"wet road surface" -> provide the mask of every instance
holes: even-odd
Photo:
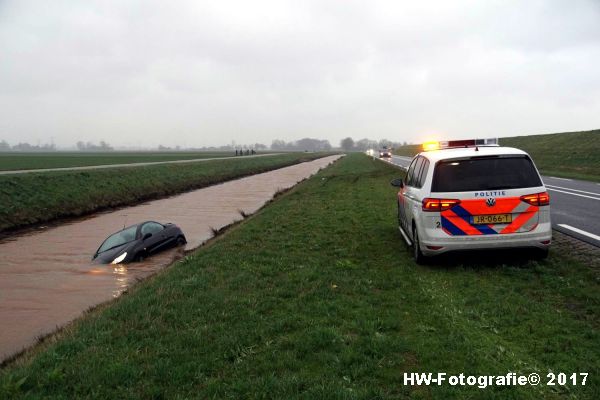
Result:
[[[242,219],[240,210],[247,214],[254,213],[273,197],[278,190],[291,187],[334,161],[341,156],[332,156],[236,180],[163,199],[96,215],[52,228],[44,229],[0,241],[0,361],[35,343],[36,339],[51,332],[77,317],[88,308],[118,296],[133,283],[158,271],[183,253],[183,248],[174,249],[149,258],[143,262],[124,265],[95,265],[90,262],[91,256],[106,237],[124,226],[148,220],[155,220],[162,223],[173,222],[181,227],[188,240],[187,250],[197,247],[213,236],[211,228],[218,229]]]

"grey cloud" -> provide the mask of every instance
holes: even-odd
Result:
[[[417,141],[434,134],[461,137],[475,133],[485,136],[536,133],[597,128],[600,122],[600,79],[595,71],[600,59],[600,8],[596,1],[441,1],[414,2],[318,1],[127,2],[9,1],[0,4],[0,139],[38,141],[54,137],[59,145],[69,145],[78,140],[106,140],[113,144],[219,145],[234,140],[239,143],[270,142],[275,138],[291,140],[309,136],[325,138],[336,144],[345,136]]]

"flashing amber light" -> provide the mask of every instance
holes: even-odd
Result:
[[[439,142],[435,141],[429,141],[424,143],[423,144],[423,150],[426,151],[431,151],[440,149],[440,145]]]
[[[524,195],[520,197],[521,200],[531,205],[536,206],[546,206],[550,204],[550,198],[548,193],[546,192],[541,192],[543,193],[538,193],[534,194]]]
[[[486,138],[484,139],[465,139],[461,140],[441,141],[430,141],[423,143],[423,150],[426,151],[455,148],[462,148],[484,146],[498,146],[498,138]]]
[[[458,199],[449,199],[429,198],[425,198],[422,202],[422,211],[438,212],[447,210],[462,202]]]

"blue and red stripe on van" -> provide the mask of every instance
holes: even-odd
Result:
[[[473,235],[486,235],[501,234],[530,231],[537,226],[537,218],[539,207],[530,205],[522,201],[517,197],[498,199],[496,203],[493,207],[489,207],[484,199],[464,200],[447,210],[441,212],[441,226],[444,232],[452,236]],[[472,224],[472,217],[476,215],[493,215],[496,214],[512,214],[512,222],[500,224]]]

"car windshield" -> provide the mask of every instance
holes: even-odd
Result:
[[[110,236],[103,243],[98,250],[98,253],[100,253],[110,249],[124,244],[135,240],[136,234],[137,226],[132,226],[132,227],[125,229]]]
[[[532,162],[528,156],[515,156],[505,156],[483,157],[458,160],[446,160],[438,162],[435,168],[432,185],[432,192],[456,192],[534,187],[543,185]]]

